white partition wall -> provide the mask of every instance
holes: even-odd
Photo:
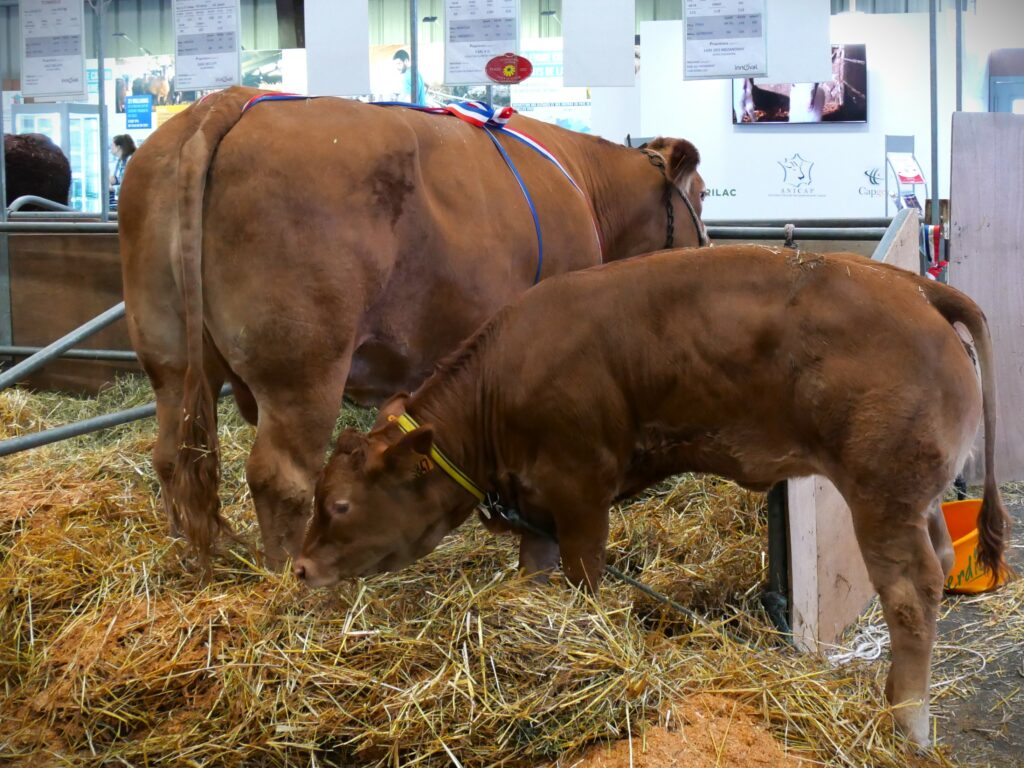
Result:
[[[370,93],[369,60],[369,8],[365,0],[306,0],[304,21],[305,25],[308,84],[308,94],[313,95],[352,96]]]
[[[634,65],[635,55],[635,0],[563,0],[562,8],[563,54],[563,77],[565,86],[632,86],[635,81]]]

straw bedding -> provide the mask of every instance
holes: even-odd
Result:
[[[324,591],[304,591],[289,577],[265,572],[245,547],[224,545],[211,582],[201,582],[181,543],[168,539],[148,456],[156,428],[151,420],[4,459],[0,494],[0,762],[28,765],[94,764],[475,766],[616,765],[603,742],[628,738],[638,766],[649,734],[653,746],[672,735],[715,755],[709,764],[760,765],[776,754],[839,766],[950,765],[943,749],[925,758],[910,757],[893,733],[881,696],[884,668],[879,660],[832,668],[821,658],[795,655],[775,636],[757,603],[766,567],[763,498],[718,480],[683,477],[661,485],[612,514],[611,560],[706,615],[713,626],[698,629],[624,586],[605,581],[599,605],[554,580],[547,588],[527,585],[514,576],[516,549],[512,539],[492,537],[473,521],[413,568]],[[146,401],[147,385],[129,378],[93,401],[12,391],[0,394],[2,437]],[[226,515],[249,542],[258,538],[242,474],[252,432],[225,402],[220,408]],[[1024,593],[1016,583],[990,599],[1020,612]],[[690,725],[703,712],[726,723],[702,740]],[[747,744],[749,761],[721,762],[725,742]],[[372,414],[348,408],[342,418],[365,426]],[[1000,630],[1020,641],[1024,622],[1015,618]],[[722,625],[754,646],[722,636]],[[961,680],[939,690],[939,701],[962,684]]]

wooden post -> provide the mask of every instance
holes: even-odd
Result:
[[[953,116],[949,282],[972,297],[986,314],[992,339],[997,393],[996,472],[999,482],[1024,481],[1024,343],[1024,212],[1024,164],[1021,153],[1024,146],[1024,116],[1005,113],[958,113]],[[963,473],[970,483],[979,483],[984,471],[980,433],[976,448]]]

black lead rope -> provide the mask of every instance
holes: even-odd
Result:
[[[712,632],[718,632],[733,641],[750,648],[757,648],[753,643],[721,627],[716,627],[692,610],[630,576],[611,564],[605,564],[604,570],[621,581],[633,587],[691,620],[693,624]],[[557,543],[557,538],[549,531],[533,524],[527,520],[515,509],[504,506],[494,494],[488,494],[482,505],[488,515],[495,515],[499,517],[514,529],[540,536]]]

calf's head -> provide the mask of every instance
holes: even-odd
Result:
[[[476,502],[437,468],[430,456],[434,430],[426,425],[404,435],[382,412],[382,424],[366,435],[348,429],[342,434],[317,484],[313,514],[300,555],[293,566],[296,577],[310,586],[330,586],[345,578],[397,570],[432,551],[446,534],[466,519]]]

